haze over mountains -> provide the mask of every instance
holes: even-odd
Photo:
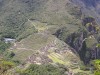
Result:
[[[4,42],[4,38],[8,38],[17,40],[13,44],[12,42],[10,47],[5,50],[3,56],[4,57],[8,60],[17,61],[21,63],[14,68],[13,69],[15,73],[15,68],[20,69],[22,68],[20,65],[22,65],[24,71],[28,70],[26,68],[31,64],[36,64],[40,65],[47,64],[53,64],[53,66],[61,64],[67,67],[67,72],[64,68],[64,72],[59,74],[55,73],[51,75],[63,75],[70,70],[72,70],[75,75],[81,75],[81,73],[85,75],[95,75],[92,73],[90,74],[90,70],[88,70],[92,67],[90,66],[90,62],[97,59],[100,59],[100,25],[100,0],[0,0],[0,42]],[[25,72],[25,73],[18,75],[29,75],[31,74]],[[25,63],[24,66],[22,64]],[[86,71],[84,70],[89,69]],[[43,75],[45,75],[44,72]],[[3,46],[2,44],[1,47]]]
[[[72,0],[72,2],[73,2],[81,7],[81,9],[83,13],[84,14],[88,16],[92,16],[96,18],[97,21],[100,25],[99,21],[100,19],[99,14],[100,16],[100,0]]]

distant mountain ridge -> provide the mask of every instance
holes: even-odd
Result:
[[[79,6],[80,8],[81,6],[81,10],[84,15],[94,17],[99,24],[100,24],[100,0],[72,0],[72,2]]]

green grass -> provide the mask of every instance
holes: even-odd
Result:
[[[86,44],[88,48],[91,48],[95,43],[96,45],[97,41],[95,38],[91,37],[92,38],[88,37],[86,41]]]
[[[27,58],[35,52],[29,50],[25,51],[27,50],[16,50],[14,51],[15,55],[12,60],[14,60],[25,61],[26,59]]]
[[[50,53],[52,54],[48,55],[49,58],[52,59],[53,62],[63,64],[65,65],[67,63],[60,59],[60,56],[57,55],[59,54],[54,53]]]
[[[65,57],[63,57],[63,56],[57,53],[54,53],[54,52],[47,56],[55,63],[59,63],[59,64],[67,65],[67,66],[70,66],[71,65],[71,62],[69,60],[64,60],[65,59]],[[66,59],[67,59],[67,58]]]
[[[41,23],[37,23],[38,25],[38,27],[36,27],[40,30],[38,31],[44,30],[49,27],[44,27],[44,23],[43,22],[47,23],[49,25],[47,26],[56,25],[54,24],[58,25],[55,27],[65,25],[66,27],[66,24],[71,23],[69,24],[76,25],[73,23],[78,23],[78,20],[77,22],[73,15],[71,15],[66,11],[68,10],[70,10],[66,8],[66,3],[69,3],[66,1],[67,2],[58,0],[56,4],[54,1],[51,1],[51,2],[43,0],[41,1],[34,0],[34,2],[31,1],[27,2],[23,0],[22,1],[18,0],[17,1],[9,0],[11,1],[6,0],[1,2],[2,7],[0,7],[0,25],[1,23],[0,28],[0,34],[3,36],[8,36],[8,35],[11,37],[21,39],[25,38],[30,34],[35,33],[34,28],[33,29],[33,30],[28,28],[32,26],[30,26],[30,23],[27,23],[29,19],[34,19],[40,22]],[[58,7],[52,8],[51,5],[54,6],[58,5]],[[63,7],[63,11],[62,9],[58,9],[59,7]],[[9,35],[11,34],[12,34],[14,35]],[[57,10],[59,11],[56,11]]]

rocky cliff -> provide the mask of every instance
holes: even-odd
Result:
[[[99,31],[100,33],[99,27],[96,22],[94,18],[90,17],[86,17],[88,18],[84,18],[82,22],[83,27],[81,28],[77,31],[70,34],[65,34],[63,33],[68,33],[67,28],[63,28],[58,30],[55,34],[58,38],[64,41],[77,51],[77,52],[79,55],[81,59],[82,60],[83,60],[85,64],[90,63],[88,62],[92,59],[99,59],[100,57],[100,49],[98,45],[99,45]]]

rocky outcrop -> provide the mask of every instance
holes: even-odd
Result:
[[[87,50],[86,41],[85,42],[86,38],[86,34],[83,32],[79,34],[75,33],[70,36],[66,38],[66,43],[67,43],[76,50],[79,55],[81,59],[81,60],[85,61],[85,55]],[[77,35],[79,36],[74,36]]]
[[[99,27],[96,23],[95,19],[90,17],[86,17],[88,18],[83,19],[83,26],[86,28],[81,28],[81,29],[73,33],[67,34],[69,35],[65,35],[63,34],[68,32],[64,30],[68,30],[64,28],[58,30],[55,34],[58,38],[62,40],[64,36],[65,37],[67,38],[64,40],[62,41],[64,41],[73,48],[74,48],[79,55],[81,59],[82,60],[83,60],[85,64],[90,63],[88,62],[92,59],[96,59],[100,58],[100,49],[98,46],[97,48],[98,41],[97,37],[99,30],[96,28],[100,28]]]

